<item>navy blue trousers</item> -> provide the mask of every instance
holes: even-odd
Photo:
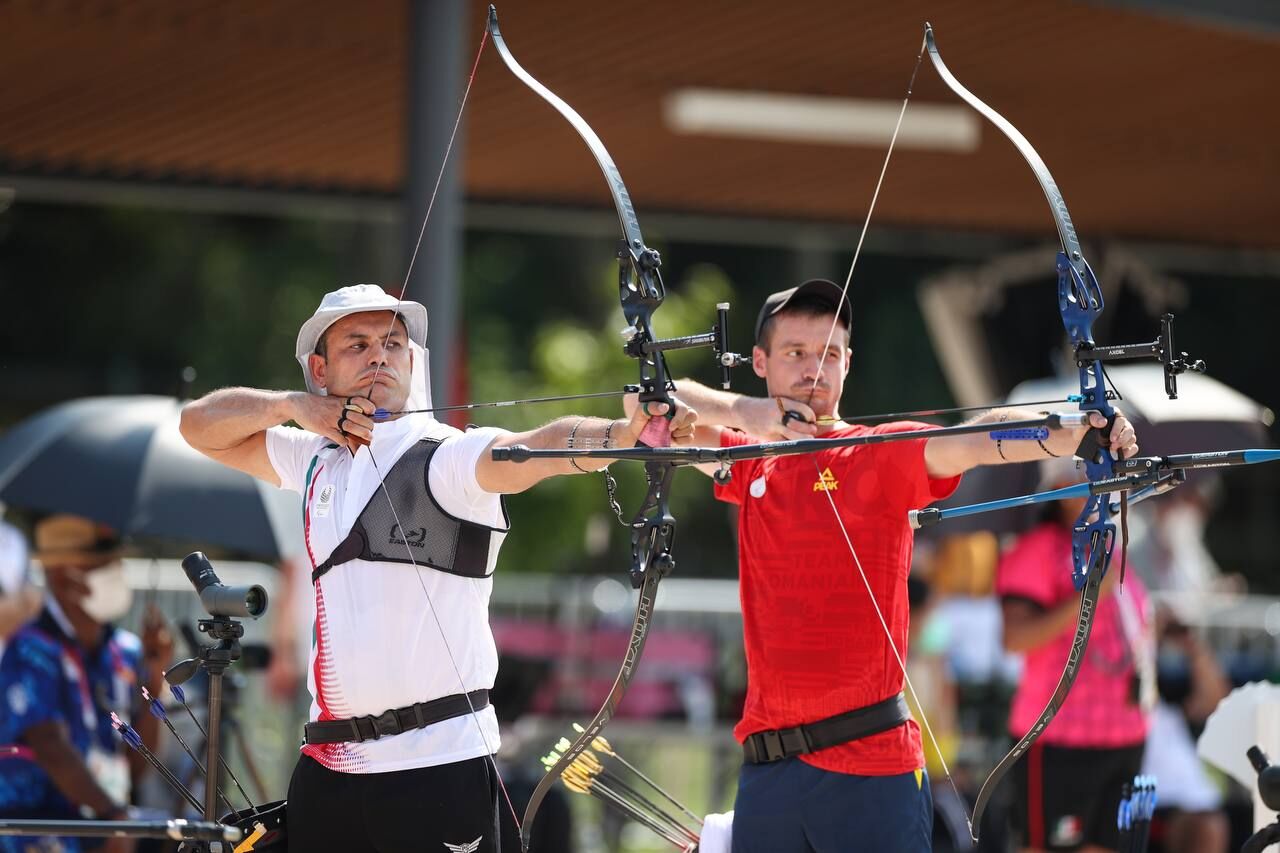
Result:
[[[824,771],[794,758],[768,764],[742,766],[733,820],[732,853],[851,853],[855,851],[876,851],[880,853],[913,853],[931,850],[933,815],[932,799],[927,774],[911,772],[894,776],[857,776]]]

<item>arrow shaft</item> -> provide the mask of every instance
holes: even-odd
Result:
[[[1011,430],[1045,427],[1052,429],[1079,427],[1088,423],[1088,412],[1075,413],[1053,413],[1042,417],[991,423],[979,423],[900,432],[867,434],[829,438],[799,439],[720,448],[675,446],[659,448],[642,447],[624,448],[560,449],[533,449],[520,445],[496,448],[492,452],[494,460],[520,462],[535,458],[596,458],[626,460],[665,461],[687,464],[728,463],[752,459],[804,454],[845,447],[874,445],[942,437],[985,433],[993,434]]]

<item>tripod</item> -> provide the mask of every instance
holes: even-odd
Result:
[[[1253,767],[1258,773],[1258,789],[1264,804],[1273,811],[1280,810],[1280,766],[1272,765],[1264,752],[1256,745],[1248,750],[1247,755]],[[1258,830],[1241,848],[1242,853],[1260,853],[1271,845],[1280,842],[1280,820]]]
[[[212,645],[201,647],[194,658],[179,663],[165,674],[170,684],[179,685],[190,679],[198,670],[203,669],[208,675],[205,757],[206,776],[203,801],[203,812],[206,821],[217,821],[217,797],[220,766],[220,738],[223,698],[223,678],[226,671],[241,655],[240,639],[244,636],[243,624],[229,616],[219,615],[198,620],[198,630],[216,642]],[[209,842],[196,841],[183,844],[180,850],[190,853],[212,853],[214,848]]]
[[[243,688],[243,675],[231,673],[224,679],[222,711],[222,739],[228,758],[233,751],[239,756],[241,765],[248,774],[246,781],[254,793],[257,802],[266,802],[268,797],[259,766],[251,750],[237,713]],[[182,781],[187,788],[194,791],[202,784],[200,767],[193,761],[182,774]],[[200,725],[200,738],[197,743],[196,752],[203,755],[208,749],[207,729]],[[199,647],[194,639],[194,632],[184,626],[183,633],[191,635],[191,647],[194,651]],[[174,806],[179,809],[183,808],[180,799]],[[232,779],[239,788],[238,779]],[[247,800],[247,794],[241,794]]]

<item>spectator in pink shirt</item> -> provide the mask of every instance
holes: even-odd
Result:
[[[1120,587],[1120,553],[1116,553],[1103,583],[1088,648],[1071,692],[1059,712],[1014,771],[1016,790],[1011,817],[1024,850],[1115,850],[1118,843],[1116,821],[1121,785],[1140,771],[1147,728],[1146,701],[1153,696],[1153,652],[1149,632],[1148,599],[1136,572],[1128,570]],[[1061,675],[1074,635],[1078,616],[1079,594],[1072,585],[1071,527],[1085,503],[1083,499],[1050,505],[1044,520],[1017,540],[999,564],[996,587],[1002,606],[1004,647],[1025,656],[1024,669],[1010,709],[1009,734],[1017,740],[1029,730],[1047,703]],[[1065,460],[1047,460],[1041,486],[1052,489],[1083,481],[1083,474]]]

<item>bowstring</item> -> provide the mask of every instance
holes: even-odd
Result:
[[[426,231],[454,146],[469,97],[490,34],[486,25],[468,78],[421,226],[418,233],[411,256],[383,342],[384,351],[394,329]],[[488,760],[493,769],[498,786],[516,827],[517,833],[521,831],[521,822],[496,762],[496,752],[479,720],[478,712],[469,694],[466,683],[426,584],[422,570],[406,540],[406,552],[427,602],[433,620],[477,731],[485,747]],[[396,523],[400,524],[398,511],[385,484],[385,477],[369,443],[366,448],[379,481],[379,487],[383,493]],[[370,387],[372,393],[384,362],[380,362],[376,367]],[[423,372],[430,368],[425,362],[425,346]]]
[[[822,373],[822,365],[827,361],[830,348],[866,237],[914,86],[925,52],[927,41],[923,40],[882,165],[846,277],[827,338],[819,355],[819,366],[815,373],[807,402],[811,407]],[[920,714],[920,719],[951,787],[959,802],[965,802],[950,771],[945,757],[926,715],[925,710],[908,673],[904,658],[894,638],[838,508],[828,489],[824,493],[878,618],[895,659],[902,673],[907,690]],[[815,455],[812,459],[818,478],[822,480],[822,470]],[[966,809],[966,820],[972,836],[972,821]]]

